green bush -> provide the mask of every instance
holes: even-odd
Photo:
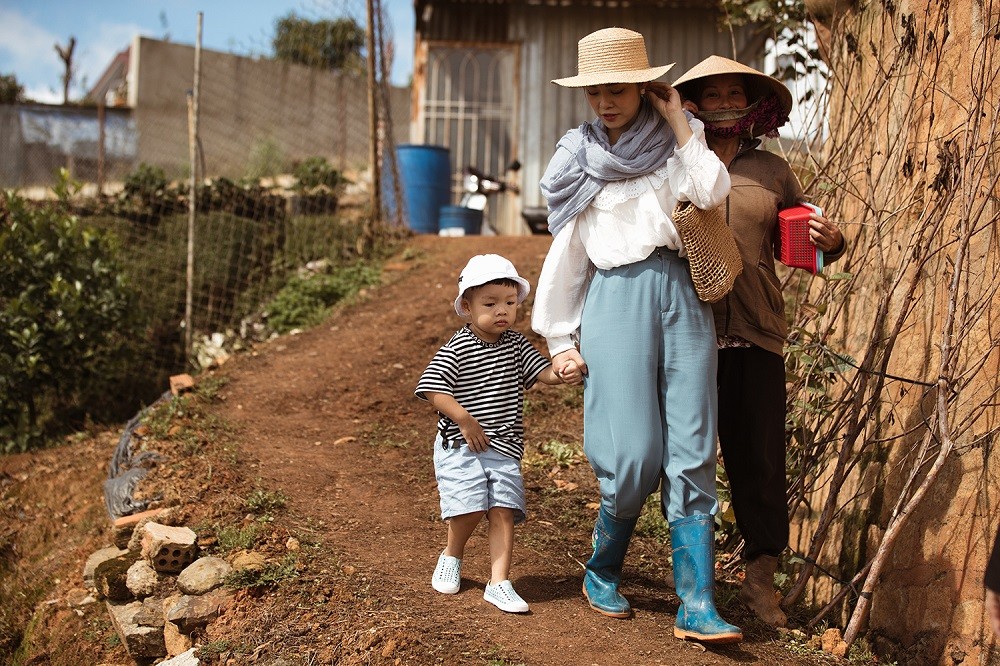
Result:
[[[296,189],[302,191],[310,191],[320,187],[324,187],[330,190],[336,190],[342,181],[340,172],[332,167],[324,157],[317,156],[308,158],[295,167],[293,174],[296,179]]]
[[[277,333],[285,333],[294,329],[314,326],[322,322],[330,313],[335,304],[366,286],[374,284],[379,278],[379,269],[363,264],[338,269],[335,273],[292,277],[267,306],[268,326]]]
[[[104,368],[120,363],[129,350],[128,341],[136,335],[133,292],[126,286],[113,252],[112,236],[82,224],[61,205],[34,205],[9,192],[0,196],[0,440],[3,451],[24,450],[41,442],[47,420],[58,422],[85,404],[84,396],[106,387],[114,378],[107,375]]]

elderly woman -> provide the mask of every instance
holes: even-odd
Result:
[[[787,547],[789,534],[785,470],[785,424],[786,402],[783,346],[788,332],[783,299],[775,269],[774,244],[780,210],[801,203],[804,194],[786,159],[759,148],[761,135],[777,136],[776,130],[787,121],[793,97],[780,81],[732,60],[711,55],[673,82],[688,109],[704,122],[707,144],[727,167],[733,184],[725,205],[727,222],[734,233],[744,266],[729,295],[712,306],[718,338],[719,437],[737,524],[745,542],[746,576],[739,596],[759,617],[772,626],[785,626],[787,619],[776,599],[773,579],[780,554]],[[821,214],[811,214],[810,242],[823,251],[826,264],[841,256],[846,246],[838,226]]]
[[[655,81],[673,65],[650,67],[642,34],[611,27],[586,36],[578,42],[578,75],[553,81],[558,85],[581,89],[596,118],[568,132],[560,141],[540,184],[549,206],[549,227],[554,236],[539,279],[532,321],[533,329],[545,337],[557,372],[573,361],[586,373],[584,399],[584,449],[600,486],[601,504],[593,534],[593,553],[586,565],[582,592],[594,610],[617,619],[631,616],[631,606],[618,590],[628,545],[646,498],[661,484],[662,509],[670,527],[677,594],[681,600],[674,631],[676,637],[714,643],[741,641],[741,630],[720,618],[714,603],[713,517],[718,507],[715,485],[717,349],[711,307],[697,297],[670,212],[680,199],[706,210],[722,203],[729,191],[729,177],[719,158],[706,146],[702,123],[684,112],[676,90]]]

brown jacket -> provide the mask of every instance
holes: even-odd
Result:
[[[728,166],[732,184],[730,195],[724,205],[728,223],[732,229],[744,264],[743,271],[736,280],[732,292],[713,306],[717,335],[739,336],[764,349],[781,355],[788,331],[780,283],[775,271],[774,240],[778,228],[777,215],[779,210],[796,205],[803,200],[802,190],[788,163],[780,156],[757,148],[759,141],[755,140],[742,149]],[[837,251],[824,254],[824,263],[831,262],[843,254],[845,243]]]

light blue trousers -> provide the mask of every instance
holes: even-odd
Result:
[[[587,291],[580,332],[580,351],[589,368],[584,391],[584,449],[598,479],[604,508],[619,519],[637,518],[645,501],[663,478],[662,499],[665,518],[670,522],[696,513],[715,514],[718,507],[715,483],[717,419],[717,345],[711,306],[697,299],[686,261],[670,250],[661,247],[644,260],[617,268],[597,271]]]

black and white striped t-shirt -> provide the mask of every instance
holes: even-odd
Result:
[[[523,334],[512,330],[506,330],[495,344],[480,340],[467,325],[455,333],[435,355],[422,375],[415,390],[416,397],[426,400],[425,391],[450,395],[479,422],[490,440],[490,445],[500,453],[520,460],[523,455],[523,392],[533,385],[542,371],[550,365],[550,361],[535,349]],[[442,414],[437,427],[449,443],[462,437],[457,425]]]

